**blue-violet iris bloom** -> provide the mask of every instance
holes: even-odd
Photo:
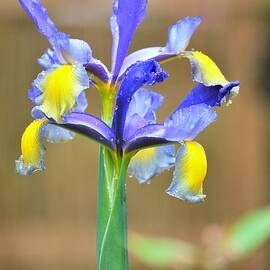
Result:
[[[28,126],[23,134],[21,144],[22,154],[16,162],[16,171],[24,176],[44,168],[45,139],[49,142],[63,142],[72,139],[75,132],[83,134],[103,145],[117,158],[130,157],[128,174],[137,178],[140,183],[144,183],[168,168],[174,167],[173,179],[167,190],[168,194],[189,202],[196,203],[204,200],[203,185],[207,169],[207,162],[204,149],[195,139],[206,127],[217,119],[215,107],[230,103],[232,97],[239,93],[239,82],[227,80],[214,62],[202,52],[187,49],[191,37],[201,22],[201,17],[186,17],[168,28],[167,45],[142,49],[127,55],[134,32],[146,15],[147,0],[114,0],[111,20],[112,44],[112,66],[110,71],[103,63],[93,57],[90,46],[84,41],[72,38],[67,34],[60,32],[48,15],[40,0],[19,0],[20,4],[36,25],[40,33],[47,38],[51,47],[37,60],[43,70],[32,83],[28,96],[33,103],[32,115],[35,120]],[[156,113],[163,101],[163,96],[146,88],[163,81],[169,76],[160,66],[163,62],[175,59],[188,59],[191,65],[193,82],[197,83],[172,114],[161,122],[157,122]],[[100,95],[103,107],[101,119],[85,112],[87,105],[85,90],[91,87],[96,88]]]

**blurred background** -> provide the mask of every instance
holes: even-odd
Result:
[[[270,2],[266,0],[188,0],[149,0],[148,15],[137,31],[130,51],[149,46],[158,46],[166,43],[167,27],[183,17],[201,15],[203,22],[193,37],[189,47],[203,51],[214,59],[229,80],[241,80],[241,92],[231,106],[219,109],[219,120],[205,130],[198,139],[207,152],[209,168],[205,185],[206,203],[198,205],[190,205],[166,195],[164,191],[171,181],[171,173],[167,172],[155,178],[151,185],[139,185],[135,179],[127,179],[130,231],[145,235],[183,240],[202,247],[209,246],[218,228],[226,228],[245,213],[269,205],[270,200],[269,167],[270,148],[269,137],[270,133],[269,118],[270,90]],[[47,145],[46,171],[27,178],[17,175],[14,168],[14,161],[20,154],[20,140],[22,132],[31,120],[30,113],[32,106],[27,97],[27,91],[32,81],[41,70],[36,60],[48,46],[47,41],[37,31],[34,25],[15,1],[0,0],[0,52],[1,56],[0,75],[0,117],[2,125],[0,136],[0,269],[7,270],[74,270],[95,269],[95,225],[98,154],[98,145],[81,136],[67,144]],[[86,41],[91,45],[95,56],[110,66],[111,38],[109,27],[109,18],[111,14],[111,0],[43,0],[44,4],[60,30]],[[172,76],[157,89],[167,98],[158,115],[161,120],[177,106],[181,99],[192,87],[189,63],[184,60],[167,64],[163,66]],[[270,241],[261,246],[250,256],[239,261],[233,261],[228,269],[270,269]],[[89,100],[89,112],[99,114],[100,106],[97,93],[90,88],[87,92]],[[154,269],[140,262],[132,253],[130,257],[130,267],[134,270]],[[171,269],[184,269],[179,266]]]

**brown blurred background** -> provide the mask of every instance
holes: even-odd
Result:
[[[181,17],[199,15],[203,17],[203,22],[191,41],[190,48],[199,49],[211,56],[221,68],[228,80],[241,80],[241,93],[231,106],[219,109],[219,120],[202,133],[198,139],[204,146],[208,155],[209,169],[205,185],[205,192],[208,196],[207,201],[200,205],[190,205],[166,195],[164,191],[170,182],[171,173],[167,172],[158,177],[149,185],[140,185],[133,179],[128,179],[129,227],[132,231],[158,236],[166,236],[200,243],[202,233],[205,227],[211,224],[228,225],[241,214],[269,203],[269,141],[270,63],[270,1],[246,0],[188,0],[150,0],[147,18],[137,31],[130,51],[148,46],[162,45],[166,43],[167,27]],[[27,178],[17,175],[14,169],[14,160],[20,155],[20,137],[26,126],[31,120],[30,112],[31,104],[27,97],[27,91],[32,81],[41,69],[35,61],[48,46],[48,43],[37,31],[34,25],[15,1],[0,0],[0,98],[1,102],[0,111],[1,126],[0,141],[0,269],[7,270],[74,270],[95,269],[95,223],[98,155],[98,145],[81,136],[77,136],[75,140],[67,144],[48,145],[46,157],[46,171]],[[109,19],[111,12],[111,1],[99,0],[48,0],[43,2],[59,28],[75,37],[83,39],[90,43],[95,56],[110,66],[111,37],[109,27]],[[190,67],[186,61],[165,64],[164,68],[172,75],[166,82],[157,88],[167,98],[159,114],[160,120],[176,107],[180,100],[192,86],[190,78]],[[233,265],[230,269],[254,269],[265,270],[270,269],[269,242],[249,259]],[[88,91],[89,103],[89,112],[98,114],[100,106],[97,94],[93,88]],[[131,270],[147,269],[131,257]]]

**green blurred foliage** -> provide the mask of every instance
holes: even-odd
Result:
[[[225,245],[226,250],[230,252],[234,256],[238,258],[245,257],[249,255],[253,252],[268,239],[270,238],[270,206],[262,209],[256,210],[248,214],[236,221],[234,225],[230,227],[226,236]]]
[[[145,236],[133,233],[130,238],[130,250],[135,257],[144,264],[155,269],[222,269],[230,269],[230,263],[246,258],[252,254],[264,243],[270,238],[270,207],[266,207],[251,212],[240,218],[233,224],[225,228],[226,233],[222,233],[222,237],[216,238],[216,243],[211,243],[211,248],[204,245],[195,246],[189,243],[179,240],[167,239]],[[213,253],[213,246],[215,250]]]

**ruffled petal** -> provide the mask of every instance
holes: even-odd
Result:
[[[20,174],[25,175],[29,175],[36,171],[40,170],[44,170],[45,166],[44,165],[44,155],[45,149],[44,145],[42,141],[43,137],[42,132],[42,127],[48,122],[44,119],[40,119],[34,121],[27,127],[22,136],[21,144],[21,148],[22,154],[16,162],[16,171]]]
[[[79,65],[63,65],[53,70],[43,71],[34,82],[33,87],[41,92],[31,90],[32,92],[32,98],[37,105],[39,105],[38,109],[44,113],[47,117],[52,118],[57,121],[62,121],[63,116],[70,112],[76,107],[78,98],[83,91],[89,87],[89,80],[86,72],[83,66]],[[34,99],[34,91],[37,95]]]
[[[112,58],[112,72],[115,79],[118,75],[125,57],[128,51],[132,38],[137,27],[145,17],[147,2],[147,0],[131,0],[133,1],[125,0],[114,0],[113,11],[114,14],[111,19],[111,29],[113,37]]]
[[[38,57],[38,62],[43,68],[47,70],[48,69],[55,68],[60,64],[58,59],[54,51],[50,49],[47,49],[39,59]]]
[[[192,105],[202,104],[206,104],[213,107],[216,106],[220,106],[223,104],[229,104],[231,103],[231,99],[238,94],[239,90],[239,86],[240,82],[236,81],[235,82],[231,82],[224,86],[219,85],[213,86],[206,86],[200,83],[195,86],[182,101],[178,108],[181,108],[188,107]]]
[[[130,162],[128,169],[128,175],[131,177],[136,177],[140,183],[144,183],[150,180],[154,176],[159,174],[165,170],[173,166],[175,161],[174,154],[174,146],[162,146],[158,147],[154,147],[148,148],[141,150],[133,156]]]
[[[166,47],[155,47],[145,48],[137,51],[127,56],[124,61],[120,73],[120,78],[127,68],[138,61],[145,61],[151,59],[153,59],[159,62],[174,58],[182,51],[185,50],[193,34],[199,25],[201,21],[201,17],[187,17],[178,21],[176,24],[169,27],[168,32],[168,38]]]
[[[172,140],[178,138],[178,141],[181,142],[187,140],[192,140],[209,125],[217,119],[217,115],[215,111],[214,111],[212,107],[205,104],[200,104],[198,105],[191,105],[193,106],[178,109],[167,119],[165,120],[164,125],[166,127],[173,127],[173,130],[167,134],[167,138]]]
[[[196,142],[186,142],[182,144],[176,155],[175,169],[172,182],[166,192],[170,195],[188,202],[193,203],[198,203],[204,201],[206,195],[203,194],[203,182],[205,178],[207,170],[207,161],[206,157],[205,152],[202,146]]]
[[[129,105],[135,92],[145,85],[153,85],[156,83],[161,82],[169,76],[160,68],[159,64],[152,60],[149,61],[138,62],[132,66],[128,69],[122,82],[119,89],[116,100],[116,108],[114,113],[113,122],[113,127],[116,133],[116,137],[120,139],[120,142],[123,138],[123,134],[126,118],[127,113],[128,111]]]

